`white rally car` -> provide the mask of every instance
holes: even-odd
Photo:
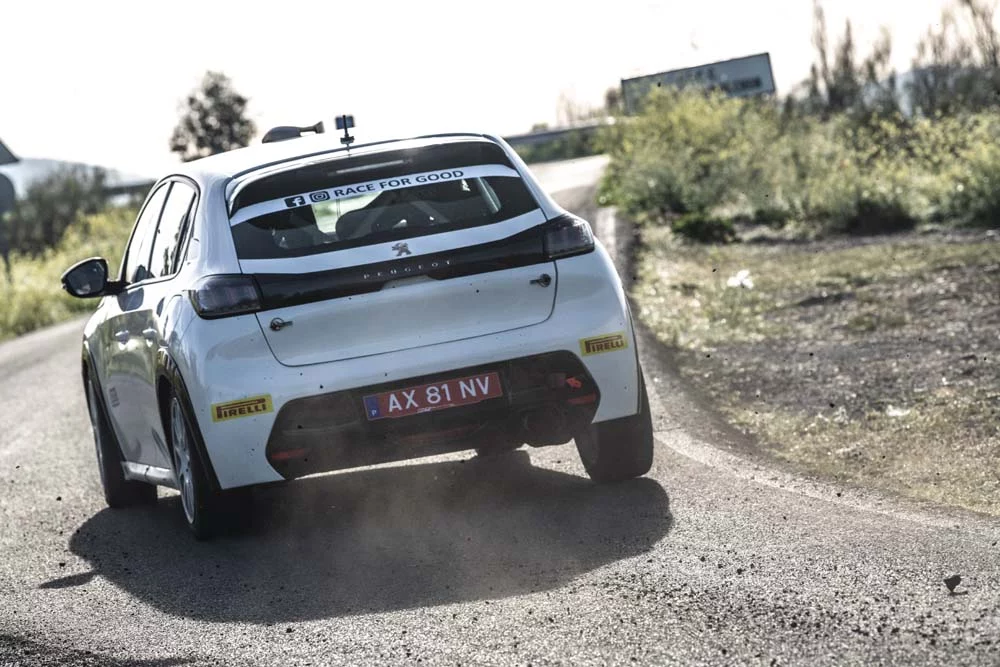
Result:
[[[560,208],[541,188],[525,165],[502,139],[476,134],[441,135],[344,147],[325,134],[266,143],[188,163],[158,181],[144,203],[116,277],[101,257],[82,261],[63,274],[63,287],[73,296],[102,298],[84,331],[82,370],[106,501],[113,507],[156,502],[156,484],[179,489],[185,519],[197,537],[209,537],[234,508],[233,498],[247,488],[317,473],[475,448],[482,455],[527,445],[557,445],[574,439],[587,473],[599,482],[629,479],[648,472],[654,455],[651,419],[629,310],[617,270],[587,223]]]

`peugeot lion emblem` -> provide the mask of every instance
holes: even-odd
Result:
[[[406,255],[410,255],[411,253],[407,243],[400,243],[396,243],[396,244],[392,246],[392,250],[396,251],[396,257],[400,257]]]

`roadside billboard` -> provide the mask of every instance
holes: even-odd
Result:
[[[633,114],[638,110],[645,95],[654,87],[671,86],[681,88],[690,86],[719,89],[731,96],[742,97],[775,93],[775,87],[769,52],[723,61],[621,80],[624,107],[627,114]]]

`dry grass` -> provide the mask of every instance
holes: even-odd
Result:
[[[735,423],[758,435],[770,453],[783,460],[804,466],[809,471],[853,483],[881,488],[908,496],[962,507],[1000,516],[1000,437],[966,427],[971,422],[998,418],[996,408],[986,414],[976,406],[974,397],[952,394],[936,396],[913,407],[900,410],[899,417],[875,410],[861,419],[849,419],[841,414],[808,416],[785,410],[756,409],[730,404],[725,409]]]

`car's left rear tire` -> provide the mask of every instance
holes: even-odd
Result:
[[[590,478],[601,483],[623,481],[641,476],[648,472],[652,466],[654,450],[654,439],[651,415],[645,382],[639,369],[639,410],[636,415],[591,425],[577,433],[574,439],[582,462]]]
[[[179,398],[175,395],[170,398],[169,406],[170,442],[175,478],[180,496],[183,516],[188,527],[198,541],[210,539],[218,533],[221,527],[221,496],[211,488],[198,448],[195,443],[192,426],[193,420]]]
[[[94,379],[87,377],[86,382],[87,398],[95,445],[99,474],[106,502],[109,507],[116,509],[140,505],[154,505],[157,501],[157,486],[145,482],[128,480],[125,476],[122,466],[123,458],[115,436],[101,402]]]

